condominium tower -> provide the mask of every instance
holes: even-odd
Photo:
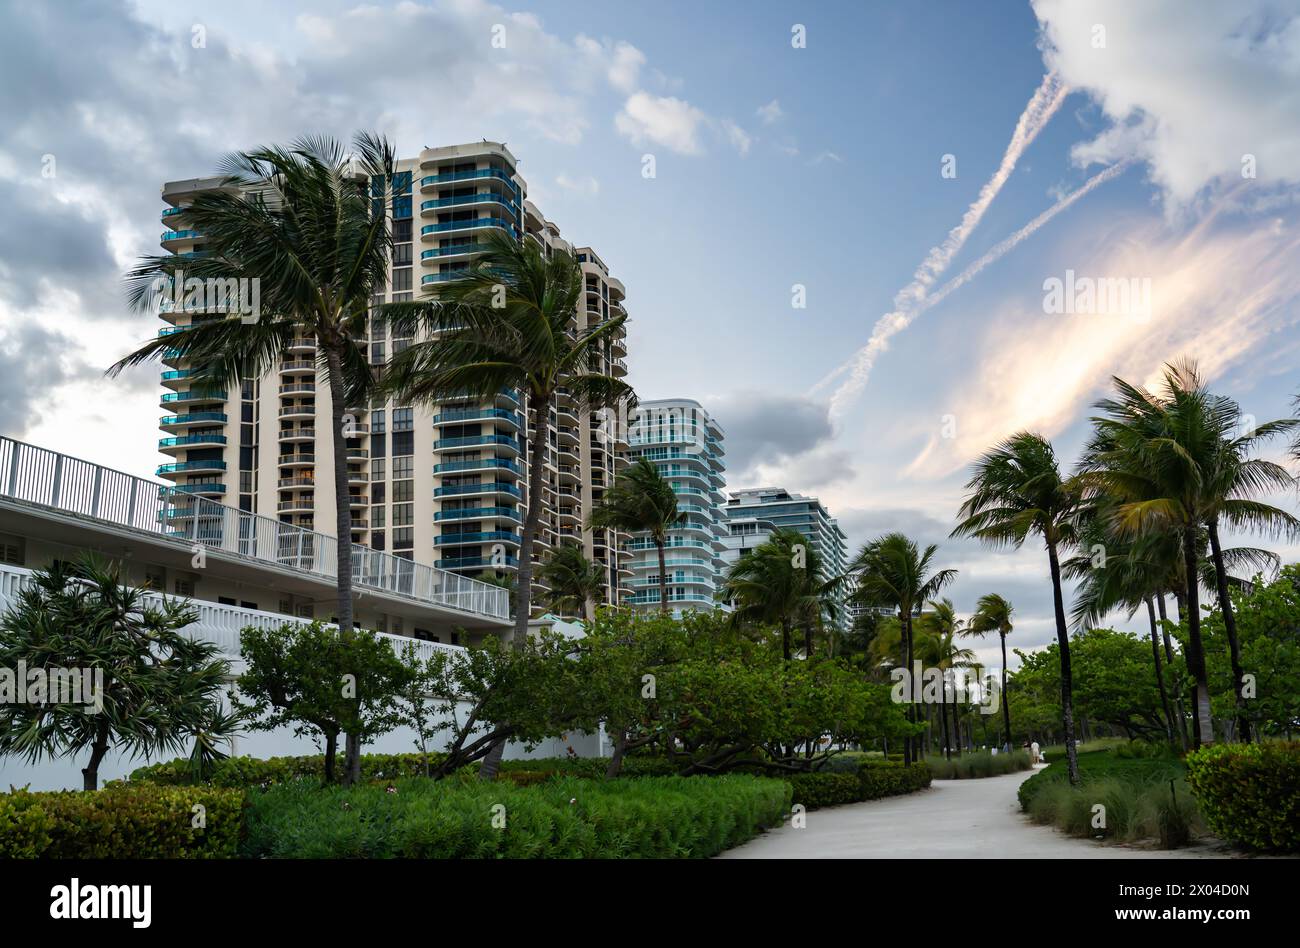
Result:
[[[699,403],[688,399],[668,399],[642,402],[630,420],[630,457],[651,459],[678,496],[679,524],[669,531],[665,552],[669,600],[676,611],[688,608],[708,609],[718,604],[716,595],[721,585],[726,524],[722,506],[724,499],[724,431]],[[633,558],[631,562],[633,595],[626,601],[639,608],[659,608],[660,598],[658,550],[647,532],[632,535],[626,545]]]
[[[469,577],[515,572],[529,485],[527,450],[534,441],[526,392],[506,388],[490,399],[465,398],[431,406],[387,402],[347,407],[346,445],[354,543]],[[314,338],[294,339],[273,372],[222,391],[192,391],[186,379],[191,368],[175,349],[167,352],[160,451],[175,459],[157,471],[182,490],[333,535],[335,507],[330,395],[319,379]],[[392,181],[356,179],[359,187],[368,187],[374,211],[388,216],[393,243],[387,284],[374,296],[365,355],[376,372],[414,340],[390,337],[377,311],[384,303],[436,298],[439,287],[463,274],[484,251],[483,236],[494,230],[537,245],[546,256],[562,250],[577,257],[586,290],[572,327],[578,332],[624,310],[625,289],[591,248],[572,246],[530,201],[513,154],[501,143],[485,142],[425,149],[416,157],[398,161]],[[623,461],[612,411],[585,412],[562,390],[545,412],[543,510],[534,553],[540,561],[560,543],[578,543],[605,572],[604,602],[617,603],[625,592],[630,554],[620,551],[621,534],[583,529],[585,517]],[[163,186],[163,247],[185,256],[205,253],[204,236],[185,225],[185,208],[199,193],[222,186],[219,178],[172,181]],[[592,369],[626,376],[624,333],[610,339]],[[166,335],[222,314],[163,306]]]

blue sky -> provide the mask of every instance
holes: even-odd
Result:
[[[1286,414],[1296,391],[1296,196],[1300,173],[1300,2],[1120,2],[742,3],[508,2],[207,4],[145,1],[37,7],[3,1],[0,68],[8,94],[0,105],[0,197],[12,211],[0,239],[0,393],[12,407],[4,432],[141,474],[155,465],[156,372],[105,383],[101,368],[154,329],[121,306],[120,271],[156,245],[159,183],[209,172],[223,152],[311,132],[387,131],[406,155],[423,146],[486,138],[509,142],[535,200],[572,240],[594,246],[629,288],[631,380],[644,398],[694,397],[730,431],[733,488],[769,483],[822,496],[856,544],[895,527],[943,546],[941,561],[963,570],[952,596],[967,611],[981,592],[1003,591],[1019,606],[1023,646],[1043,645],[1051,631],[1042,551],[1002,554],[946,539],[971,459],[1019,427],[1049,434],[1069,466],[1086,432],[1085,416],[1112,374],[1151,383],[1164,359],[1195,356],[1212,382],[1260,419]],[[1151,314],[1046,314],[1044,280],[1077,275],[1150,281]],[[990,186],[993,191],[922,291],[900,306],[895,298]],[[843,368],[891,311],[909,317],[850,389]],[[1119,169],[1003,252],[998,245],[1112,165]],[[1043,113],[1008,169],[1006,154],[1031,99]],[[791,46],[794,24],[806,27],[806,48]],[[59,161],[55,178],[39,174],[47,154]],[[791,306],[796,283],[806,292],[806,309]],[[655,156],[655,177],[642,176],[644,155]],[[956,176],[941,175],[945,154],[955,158]],[[974,264],[970,281],[939,291]],[[505,48],[492,47],[495,26],[504,26]]]

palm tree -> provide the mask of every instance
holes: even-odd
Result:
[[[236,315],[197,319],[183,330],[149,341],[111,366],[108,375],[159,358],[188,360],[194,390],[237,385],[241,378],[260,378],[273,369],[293,339],[315,338],[318,369],[328,388],[331,407],[339,629],[354,629],[352,545],[346,442],[352,431],[348,408],[365,404],[374,384],[365,353],[368,309],[374,289],[385,285],[391,241],[384,212],[375,214],[365,185],[370,181],[392,182],[394,151],[388,140],[365,132],[354,137],[352,152],[328,137],[306,137],[287,147],[270,146],[229,156],[221,163],[221,187],[198,195],[184,210],[187,226],[203,235],[206,253],[192,258],[170,255],[145,257],[125,278],[132,306],[147,311],[160,304],[169,287],[192,279],[258,287],[259,311],[251,321]],[[349,780],[359,778],[359,737],[348,735]]]
[[[1061,671],[1061,700],[1069,779],[1072,784],[1079,784],[1072,701],[1072,679],[1068,636],[1061,584],[1060,553],[1074,541],[1073,520],[1080,508],[1080,486],[1072,479],[1062,478],[1052,445],[1044,437],[1027,431],[1012,435],[977,461],[973,475],[966,485],[970,493],[959,511],[961,519],[951,536],[971,536],[991,546],[1020,548],[1031,533],[1041,537],[1048,553]]]
[[[1208,392],[1192,362],[1167,364],[1160,393],[1154,394],[1116,378],[1117,397],[1097,403],[1105,415],[1093,419],[1096,431],[1085,457],[1084,474],[1095,493],[1113,498],[1115,530],[1123,536],[1169,532],[1179,537],[1183,564],[1183,608],[1188,624],[1187,664],[1197,691],[1193,705],[1194,745],[1214,742],[1205,656],[1200,631],[1199,587],[1203,529],[1208,529],[1217,590],[1232,658],[1239,722],[1245,725],[1240,659],[1230,597],[1226,555],[1218,539],[1218,523],[1294,536],[1300,521],[1276,507],[1251,499],[1259,492],[1295,483],[1280,465],[1245,457],[1258,441],[1291,429],[1291,421],[1269,422],[1237,436],[1241,417],[1235,401]]]
[[[595,603],[602,597],[605,579],[603,568],[587,559],[581,547],[575,544],[565,544],[557,548],[546,562],[541,565],[538,572],[538,579],[549,588],[548,601],[552,607],[563,614],[582,614],[589,623],[595,619]]]
[[[1003,718],[1004,743],[1009,750],[1011,743],[1011,724],[1006,680],[1007,670],[1006,638],[1014,629],[1012,618],[1014,611],[1012,604],[1000,594],[990,593],[982,596],[977,600],[976,609],[965,629],[965,635],[982,636],[995,632],[999,636],[1002,657],[1000,702],[1002,706]]]
[[[802,629],[804,658],[812,657],[813,634],[824,616],[834,617],[836,606],[832,596],[841,581],[839,577],[827,577],[819,555],[804,535],[794,530],[782,530],[774,533],[760,545],[742,555],[728,572],[723,589],[724,596],[735,603],[734,622],[777,626],[781,629],[783,658],[788,661],[793,658],[792,635],[796,628]]]
[[[902,633],[907,673],[911,676],[914,662],[913,619],[924,603],[936,597],[956,576],[956,570],[946,569],[930,573],[938,546],[931,544],[922,552],[916,543],[901,533],[893,532],[882,536],[864,545],[850,567],[850,574],[855,576],[858,585],[852,597],[859,603],[870,606],[887,606],[896,609]],[[914,758],[914,739],[910,736],[904,740],[904,762],[911,763]],[[909,720],[916,721],[914,700],[919,683],[914,681],[909,692]]]
[[[523,440],[528,463],[527,507],[520,541],[512,647],[521,652],[525,647],[532,610],[533,547],[541,516],[549,413],[559,394],[570,398],[582,414],[635,403],[634,391],[624,382],[599,370],[600,363],[627,318],[624,314],[584,327],[577,318],[585,281],[574,255],[560,249],[546,257],[534,240],[519,241],[494,230],[483,241],[487,247],[463,277],[445,285],[436,300],[388,304],[383,312],[394,335],[421,339],[392,358],[380,391],[406,402],[431,404],[468,395],[488,401],[503,390],[521,389],[526,397],[530,432]],[[479,774],[486,780],[495,777],[505,745],[499,741],[485,758]]]
[[[966,633],[965,622],[957,617],[954,605],[950,598],[930,602],[930,611],[922,614],[921,619],[923,630],[922,641],[925,642],[923,661],[928,661],[943,673],[945,685],[940,700],[946,758],[951,759],[953,742],[957,744],[959,757],[961,750],[958,709],[958,690],[954,683],[952,689],[953,741],[949,738],[947,709],[948,681],[953,670],[960,667],[969,667],[975,656],[971,650],[957,647],[956,640]]]
[[[648,533],[658,553],[660,609],[666,614],[670,611],[665,553],[668,531],[682,521],[676,494],[672,486],[660,473],[656,465],[646,458],[641,458],[620,473],[600,504],[594,508],[588,518],[588,526],[593,528]]]

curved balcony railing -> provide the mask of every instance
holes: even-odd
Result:
[[[490,482],[478,484],[444,486],[435,488],[434,497],[456,496],[491,493],[502,493],[512,496],[521,497],[522,493],[518,487],[506,482]]]
[[[196,423],[213,422],[226,423],[229,417],[223,412],[196,412],[187,414],[164,416],[160,418],[160,426],[164,427]]]
[[[518,187],[509,174],[498,169],[477,169],[479,170],[425,176],[420,179],[420,186],[425,187],[470,180],[479,180],[490,178],[501,180],[509,184],[514,190],[518,191]]]
[[[483,459],[440,463],[434,466],[433,473],[445,473],[484,469],[500,469],[509,470],[515,473],[522,473],[520,465],[510,460],[490,458]]]
[[[217,391],[199,392],[187,391],[165,394],[163,395],[161,401],[165,403],[195,401],[223,401],[227,399],[227,391]]]
[[[179,462],[164,464],[159,466],[156,472],[159,476],[167,474],[180,473],[190,471],[225,471],[227,466],[225,460],[206,460]]]
[[[460,244],[447,247],[432,248],[421,252],[421,260],[426,259],[482,252],[489,248],[485,242],[470,242],[464,244]]]
[[[513,223],[499,218],[487,217],[435,224],[424,225],[420,232],[422,236],[437,233],[443,233],[461,230],[492,228],[497,228],[514,232]]]
[[[520,541],[519,535],[508,531],[483,531],[485,532],[450,534],[444,534],[433,539],[436,546],[476,544],[487,542],[509,542],[517,545]]]
[[[508,519],[518,522],[522,520],[516,509],[509,507],[482,507],[440,511],[435,514],[435,521],[490,519]]]
[[[449,438],[435,440],[433,447],[437,450],[443,450],[468,447],[499,445],[518,448],[518,442],[515,437],[506,435],[481,435]]]
[[[504,195],[494,192],[479,192],[472,195],[462,195],[425,201],[420,204],[420,211],[434,210],[442,208],[483,203],[493,203],[505,206],[513,211],[515,207],[513,199]]]
[[[227,438],[224,434],[201,434],[159,439],[159,449],[202,444],[227,444]]]

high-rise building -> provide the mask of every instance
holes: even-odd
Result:
[[[722,508],[725,465],[723,429],[698,402],[686,398],[642,402],[630,420],[629,457],[650,459],[678,494],[681,523],[668,532],[665,554],[669,599],[675,610],[694,608],[708,609],[720,604],[716,597],[721,583],[726,522]],[[626,545],[633,558],[631,562],[633,595],[626,602],[641,608],[659,608],[660,602],[658,551],[648,533],[633,534]]]
[[[464,398],[430,406],[389,402],[347,407],[346,446],[354,543],[465,576],[515,573],[529,489],[527,452],[533,441],[527,393],[507,388],[491,399]],[[163,431],[159,449],[175,459],[157,471],[181,490],[327,534],[335,533],[331,398],[318,376],[315,339],[294,339],[274,371],[223,390],[191,391],[187,380],[191,367],[173,350],[166,359]],[[386,285],[374,295],[365,356],[376,372],[414,340],[390,337],[378,311],[384,303],[436,298],[439,287],[463,274],[484,251],[483,236],[494,229],[537,244],[546,255],[562,250],[577,256],[587,290],[573,324],[576,332],[624,310],[625,289],[591,248],[573,248],[530,201],[515,158],[503,143],[485,142],[425,149],[416,157],[398,161],[393,181],[357,179],[369,190],[375,212],[389,215],[393,251]],[[585,413],[563,390],[545,411],[543,509],[534,555],[541,561],[558,543],[578,543],[606,570],[605,602],[618,603],[629,573],[615,533],[583,529],[586,514],[616,471],[621,444],[612,409]],[[204,237],[185,225],[185,208],[199,193],[222,186],[218,178],[173,181],[163,186],[164,248],[186,256],[205,253]],[[221,312],[164,306],[165,333],[177,333],[202,320],[224,318]],[[625,334],[609,339],[594,368],[619,377],[627,374]]]
[[[812,549],[820,560],[826,578],[843,575],[848,567],[847,536],[818,498],[791,493],[783,488],[756,488],[730,492],[725,508],[728,529],[724,558],[728,567],[737,562],[744,553],[760,545],[776,531],[795,530],[809,539]],[[846,612],[841,608],[841,622],[846,622]],[[844,600],[842,592],[838,598]]]

